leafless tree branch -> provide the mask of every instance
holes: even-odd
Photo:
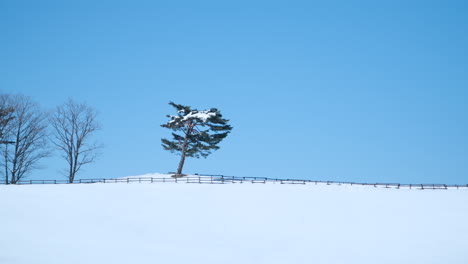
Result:
[[[50,156],[50,150],[48,149],[47,134],[47,116],[40,108],[38,104],[34,102],[28,97],[21,95],[2,95],[2,101],[14,110],[12,114],[13,118],[5,135],[12,144],[9,148],[6,144],[2,146],[4,157],[1,164],[4,168],[4,173],[6,178],[10,175],[10,183],[16,183],[26,176],[33,170],[39,168],[38,163],[41,159]]]
[[[97,152],[102,146],[88,142],[92,135],[97,131],[101,129],[100,125],[96,119],[97,113],[95,109],[85,104],[78,104],[70,98],[66,103],[58,107],[49,120],[54,132],[51,140],[53,144],[62,154],[68,165],[67,174],[68,180],[71,184],[73,182],[77,173],[82,166],[94,162],[97,156]]]

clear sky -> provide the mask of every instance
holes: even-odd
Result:
[[[79,178],[115,177],[177,170],[178,157],[162,149],[159,139],[170,135],[170,131],[159,126],[167,121],[165,114],[175,114],[167,102],[172,101],[200,109],[216,107],[231,121],[234,130],[220,145],[220,149],[206,159],[187,159],[184,172],[250,176],[374,182],[434,183],[468,183],[468,2],[461,1],[161,1],[39,1],[1,0],[0,8],[0,93],[21,93],[32,97],[46,109],[51,109],[70,98],[93,105],[99,112],[103,128],[95,137],[105,145],[101,158],[94,164],[84,168]],[[57,172],[66,163],[57,157],[43,160],[44,169],[33,172],[32,178],[64,178]]]

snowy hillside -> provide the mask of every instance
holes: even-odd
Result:
[[[126,184],[99,183],[93,184],[0,186],[0,263],[26,264],[163,263],[316,263],[354,263],[358,264],[393,263],[468,263],[468,189],[430,190],[379,188],[365,186],[254,184],[171,184],[157,183]]]

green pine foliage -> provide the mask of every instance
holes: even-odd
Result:
[[[180,174],[185,157],[205,158],[215,150],[219,149],[218,144],[231,132],[232,128],[228,123],[229,119],[224,119],[218,109],[212,108],[208,110],[200,111],[196,109],[191,109],[191,107],[170,102],[169,104],[176,109],[178,115],[167,115],[170,120],[161,126],[172,130],[172,139],[161,139],[163,149],[182,155],[177,174]]]

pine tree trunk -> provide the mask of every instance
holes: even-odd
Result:
[[[181,151],[181,157],[176,174],[176,178],[177,176],[181,176],[183,167],[184,165],[186,155],[186,151],[188,146],[188,138],[189,136],[192,132],[193,127],[191,122],[189,122],[187,132],[186,132],[184,140]]]
[[[180,176],[182,173],[183,166],[185,161],[185,151],[187,150],[183,149],[182,150],[181,158],[180,160],[177,171],[176,176]]]

